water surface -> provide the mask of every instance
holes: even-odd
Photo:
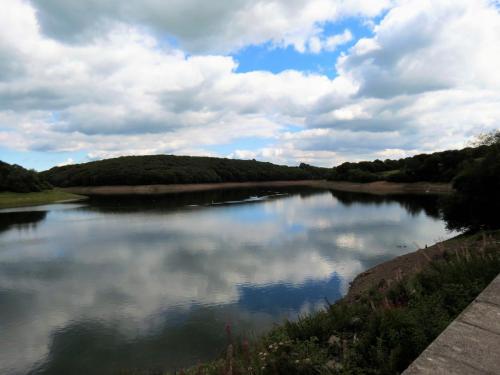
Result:
[[[454,235],[446,231],[436,209],[436,198],[425,196],[382,197],[307,189],[257,189],[183,194],[143,199],[128,197],[0,211],[0,374],[114,374],[123,369],[175,369],[218,356],[227,343],[225,327],[231,326],[234,336],[251,337],[268,329],[275,323],[323,307],[326,300],[333,302],[345,293],[349,282],[360,272],[383,261]]]

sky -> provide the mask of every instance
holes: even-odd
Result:
[[[261,160],[294,166],[302,162],[330,167],[346,161],[398,158],[420,153],[465,147],[477,134],[500,128],[500,0],[211,0],[0,0],[0,160],[42,170],[57,166],[125,155],[162,154],[199,155]]]

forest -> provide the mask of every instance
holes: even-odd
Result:
[[[267,162],[261,162],[253,160],[237,160],[221,158],[163,155],[154,155],[152,156],[129,156],[60,167],[56,167],[41,173],[41,176],[53,185],[61,187],[80,186],[125,185],[207,183],[230,182],[325,179],[330,169],[315,167],[303,163],[298,167],[293,167],[277,165]]]
[[[450,182],[463,171],[488,154],[493,146],[484,144],[476,147],[470,147],[459,150],[452,150],[437,152],[430,154],[421,154],[410,157],[397,160],[386,160],[364,161],[355,163],[347,162],[333,168],[328,178],[330,180],[339,181],[362,182],[384,181],[397,182],[418,182],[422,181],[431,182]]]
[[[450,229],[475,231],[479,230],[496,229],[500,228],[500,143],[497,139],[497,143],[491,145],[483,158],[467,164],[453,180],[453,185],[455,192],[449,196],[443,198],[442,203],[442,212],[447,224]]]
[[[52,187],[35,171],[26,169],[18,165],[13,165],[0,161],[0,192],[4,191],[8,191],[21,193],[34,192],[38,192]]]

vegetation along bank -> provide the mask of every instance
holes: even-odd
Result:
[[[37,205],[63,201],[83,199],[84,197],[54,189],[40,174],[35,171],[26,169],[17,165],[11,165],[0,161],[0,208],[7,208]]]
[[[23,193],[5,192],[0,192],[0,209],[7,208],[22,207],[40,205],[61,202],[73,201],[85,199],[85,197],[55,189],[51,189],[38,192]]]

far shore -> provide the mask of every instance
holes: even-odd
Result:
[[[86,198],[86,197],[62,191],[59,189],[52,189],[39,192],[20,193],[8,192],[0,192],[0,209],[4,209],[35,206],[56,203],[61,203],[81,200]]]
[[[127,186],[95,186],[57,188],[43,192],[19,193],[4,192],[0,193],[0,209],[21,207],[80,200],[86,197],[97,196],[156,195],[236,189],[251,188],[308,187],[312,188],[383,195],[390,194],[450,194],[453,190],[450,184],[420,182],[416,183],[392,183],[383,181],[370,183],[357,183],[321,180],[298,180],[294,181],[241,182],[194,184],[149,185]]]
[[[315,180],[298,180],[295,181],[241,182],[217,183],[183,184],[156,185],[118,186],[91,186],[60,188],[60,190],[70,193],[87,196],[104,195],[154,195],[175,193],[194,192],[244,188],[265,187],[307,187],[336,190],[351,192],[358,192],[376,194],[447,194],[453,191],[451,184],[419,182],[415,183],[395,183],[383,181],[368,183],[355,183],[339,181]]]

